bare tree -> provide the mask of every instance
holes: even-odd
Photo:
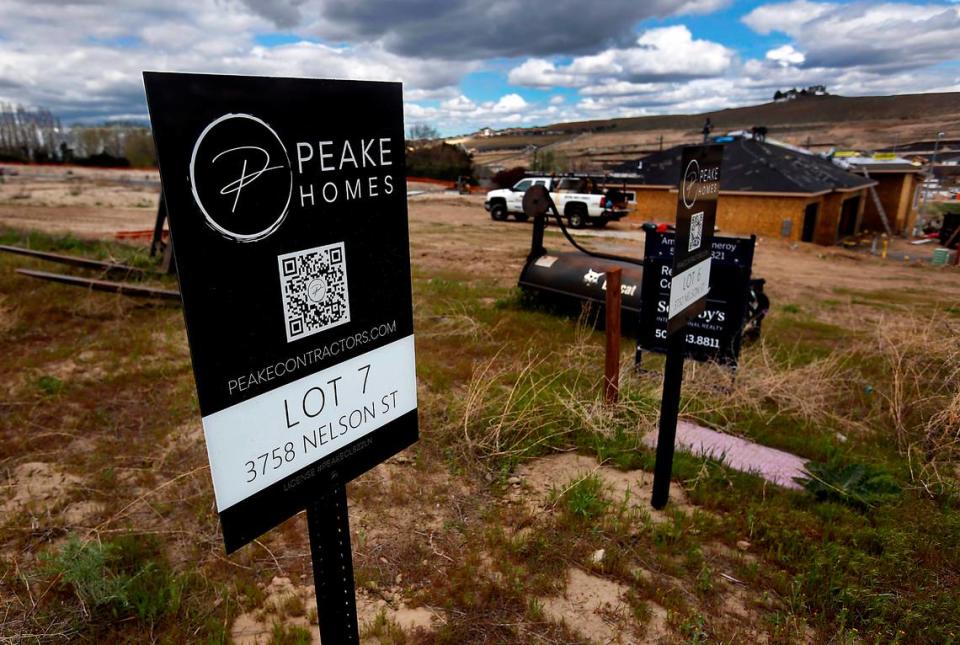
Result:
[[[409,130],[409,138],[412,140],[420,140],[437,139],[441,137],[439,130],[433,126],[425,123],[419,123],[411,126]]]
[[[64,132],[58,119],[46,108],[27,109],[20,105],[0,103],[0,155],[5,157],[30,161],[50,160],[57,155],[64,138]]]

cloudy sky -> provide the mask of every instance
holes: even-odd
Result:
[[[593,118],[701,111],[768,101],[776,89],[824,83],[833,94],[856,95],[960,90],[960,2],[851,2],[722,0],[277,0],[0,0],[0,100],[50,108],[67,122],[97,122],[113,118],[147,118],[140,73],[144,69],[404,81],[406,124],[427,123],[450,135],[487,126],[497,128]]]

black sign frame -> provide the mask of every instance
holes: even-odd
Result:
[[[304,433],[316,409],[337,409],[326,402],[360,395],[375,378],[376,365],[348,376],[329,372],[354,360],[404,345],[404,379],[413,369],[413,317],[406,200],[402,86],[394,83],[144,72],[144,80],[183,299],[187,332],[212,468],[211,424],[232,410],[272,395],[270,429],[284,416],[296,454],[269,483],[223,508],[218,507],[226,550],[232,552],[321,498],[339,493],[346,482],[414,443],[419,438],[414,373],[412,409],[393,407],[397,415],[378,427],[375,420],[334,449],[335,417],[327,433],[314,422],[311,444]],[[335,391],[328,382],[288,400],[286,390],[321,374],[333,374]],[[285,441],[260,464],[259,449],[249,457],[263,473],[291,454]],[[322,459],[311,460],[312,444],[325,445]],[[263,436],[260,428],[251,428],[251,442]],[[229,469],[230,483],[242,479]],[[371,399],[374,414],[382,399]],[[347,435],[354,429],[348,413]]]
[[[682,329],[686,323],[701,314],[705,307],[704,287],[709,278],[711,241],[714,233],[723,151],[723,145],[686,146],[682,151],[675,223],[677,246],[673,257],[671,298],[667,326],[667,335],[672,335]],[[694,299],[681,298],[680,294],[688,292],[695,295]],[[689,289],[683,288],[687,283],[692,285]]]
[[[750,299],[752,265],[755,251],[756,237],[714,236],[711,242],[711,257],[710,290],[705,299],[705,311],[688,322],[684,331],[683,356],[701,362],[713,361],[735,370],[738,364],[744,326]],[[644,268],[641,291],[641,310],[637,349],[637,365],[643,350],[664,354],[668,351],[666,308],[669,302],[669,291],[672,272],[675,233],[647,230],[645,234]]]

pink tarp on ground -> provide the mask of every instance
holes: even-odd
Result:
[[[773,483],[784,487],[797,489],[802,487],[795,482],[793,478],[804,476],[804,465],[807,460],[794,455],[745,440],[735,436],[714,431],[684,420],[678,420],[676,443],[677,448],[698,456],[706,456],[722,461],[726,465],[737,470],[754,473]],[[647,446],[656,447],[657,435],[655,431],[642,439]]]

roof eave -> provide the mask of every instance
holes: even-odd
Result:
[[[739,196],[776,197],[805,198],[818,197],[830,193],[830,189],[817,192],[810,192],[764,191],[730,190],[720,190],[718,195]],[[678,193],[678,188],[674,187],[670,187],[670,193]]]
[[[857,186],[848,188],[834,188],[832,192],[845,193],[853,192],[865,189],[878,185],[878,182],[874,181]]]

